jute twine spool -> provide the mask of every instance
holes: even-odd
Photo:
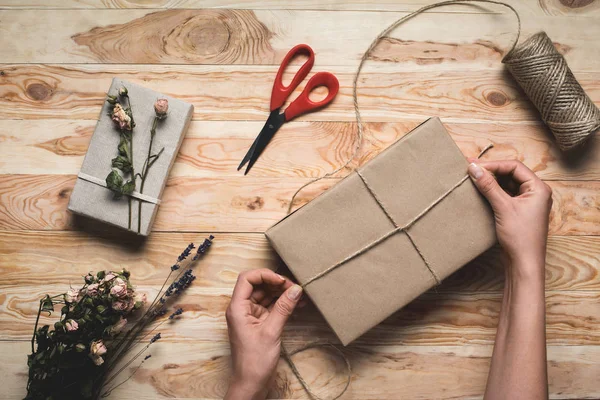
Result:
[[[556,139],[557,143],[561,150],[568,151],[584,143],[594,132],[600,128],[600,111],[584,91],[574,76],[562,55],[557,51],[552,42],[545,32],[541,32],[534,35],[506,55],[502,61],[525,93],[541,114],[541,118],[549,127]]]
[[[563,150],[569,150],[585,142],[588,137],[600,128],[600,111],[586,94],[573,75],[561,54],[555,49],[553,44],[544,31],[533,36],[517,47],[521,29],[520,17],[517,12],[511,5],[496,0],[449,0],[425,6],[395,21],[376,37],[362,56],[353,80],[353,97],[357,126],[357,137],[353,152],[343,165],[331,172],[310,181],[300,187],[291,198],[287,213],[291,212],[296,197],[303,188],[313,183],[336,174],[348,166],[358,153],[364,137],[364,129],[358,104],[357,87],[358,78],[365,62],[380,40],[402,23],[427,10],[448,5],[471,3],[484,3],[500,5],[509,8],[517,18],[518,26],[515,40],[502,61],[540,113],[544,122],[548,125],[556,138],[559,147]],[[341,391],[330,400],[336,400],[346,393],[352,378],[352,372],[349,360],[339,348],[329,343],[311,343],[289,352],[282,342],[281,347],[281,354],[311,399],[322,400],[317,394],[313,392],[293,361],[292,356],[312,348],[329,347],[337,351],[346,363],[346,382]]]

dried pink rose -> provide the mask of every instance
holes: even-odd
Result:
[[[92,341],[90,345],[90,355],[97,356],[101,356],[107,353],[107,349],[105,345],[102,340],[95,340],[97,341]]]
[[[119,300],[112,303],[112,308],[116,311],[126,311],[129,305],[127,301],[121,300]]]
[[[106,346],[105,345],[102,340],[95,340],[97,341],[92,341],[90,345],[90,351],[89,356],[96,365],[102,365],[104,361],[102,357],[102,355],[106,354],[107,350]]]
[[[75,289],[69,289],[65,294],[64,299],[66,303],[73,303],[78,301],[79,299],[79,290]]]
[[[105,276],[104,280],[105,282],[109,282],[110,281],[116,277],[116,275],[111,271],[112,272],[107,272],[109,273]]]
[[[87,284],[91,284],[95,280],[94,276],[90,273],[88,273],[85,277],[84,279]]]
[[[154,105],[155,112],[157,117],[161,119],[167,116],[168,108],[169,108],[168,101],[167,99],[157,99]]]
[[[139,309],[146,304],[147,300],[147,296],[144,292],[144,294],[140,294],[136,295],[135,299],[134,306],[135,309]]]
[[[126,282],[122,279],[120,278],[116,278],[111,289],[110,294],[118,298],[121,298],[126,297],[128,293],[127,286]]]
[[[131,122],[131,118],[125,111],[120,104],[117,103],[114,108],[112,114],[112,119],[115,124],[122,130],[128,131],[132,130]]]
[[[97,295],[99,286],[98,284],[92,284],[86,287],[86,294],[92,297]]]
[[[79,328],[79,327],[78,323],[75,320],[71,319],[70,319],[65,322],[65,324],[66,330],[70,332],[75,331]]]
[[[131,311],[135,306],[135,301],[131,296],[130,298],[126,300],[126,306],[125,310],[127,313]]]

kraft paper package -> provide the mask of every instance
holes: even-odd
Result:
[[[468,163],[438,118],[431,118],[390,146],[375,158],[352,173],[326,192],[280,221],[266,232],[267,238],[342,342],[345,346],[354,340],[495,244],[496,240],[493,214],[489,205],[467,176]]]
[[[150,138],[150,131],[155,115],[154,104],[157,99],[166,98],[170,104],[167,117],[159,121],[151,152],[156,155],[163,147],[163,152],[149,171],[143,191],[143,196],[147,201],[142,200],[141,227],[139,234],[147,236],[150,232],[168,176],[184,137],[193,113],[193,105],[126,81],[114,77],[108,93],[115,96],[119,88],[123,86],[127,88],[136,125],[133,131],[133,155],[135,172],[141,172],[147,155]],[[110,190],[105,187],[105,179],[111,171],[111,160],[116,157],[120,134],[109,114],[111,105],[105,102],[70,199],[68,209],[72,212],[127,229],[129,212],[127,197],[116,200]],[[134,198],[132,202],[132,219],[131,230],[137,233],[138,221],[138,199]],[[136,191],[140,190],[141,181],[138,177]]]

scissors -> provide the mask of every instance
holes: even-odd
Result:
[[[300,115],[310,112],[326,105],[332,101],[339,91],[339,81],[334,75],[328,72],[318,72],[310,79],[299,96],[281,113],[281,109],[286,100],[308,74],[314,65],[315,57],[314,52],[311,47],[305,44],[299,44],[289,51],[282,62],[275,78],[271,95],[270,108],[271,112],[264,126],[245,156],[238,167],[238,171],[248,162],[244,175],[246,175],[249,171],[275,134],[283,124]],[[283,73],[293,57],[300,53],[308,54],[309,58],[301,67],[287,87],[283,85],[282,78]],[[312,90],[320,86],[327,87],[328,93],[324,99],[316,102],[310,100],[309,95]]]

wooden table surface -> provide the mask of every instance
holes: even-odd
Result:
[[[226,391],[230,359],[224,312],[238,272],[258,267],[277,268],[281,263],[261,233],[284,215],[292,192],[301,184],[340,166],[351,152],[356,132],[351,96],[352,78],[360,57],[377,33],[397,18],[431,0],[292,0],[285,2],[274,0],[0,0],[0,360],[0,398],[22,399],[26,380],[26,356],[40,296],[63,292],[89,271],[128,267],[139,290],[157,289],[177,253],[190,241],[199,242],[211,232],[216,236],[214,247],[197,268],[198,279],[181,302],[185,317],[175,326],[162,330],[164,340],[154,348],[152,357],[132,380],[115,392],[111,398],[221,398]],[[369,130],[359,158],[337,177],[314,185],[301,193],[299,204],[305,203],[430,116],[440,116],[465,155],[472,156],[491,141],[496,145],[488,159],[520,159],[546,181],[554,191],[546,271],[549,384],[552,398],[600,398],[600,141],[594,138],[584,153],[568,158],[561,154],[538,115],[500,63],[515,31],[515,18],[499,7],[460,5],[437,10],[409,21],[377,47],[360,78],[359,100]],[[343,350],[353,365],[352,383],[344,399],[381,399],[482,398],[502,298],[503,273],[495,248]],[[117,231],[76,219],[65,209],[112,77],[118,76],[195,104],[193,120],[171,174],[151,236],[146,242]],[[332,106],[285,125],[246,178],[235,170],[266,118],[272,81],[283,55],[297,43],[309,43],[317,53],[314,71],[327,70],[337,74],[342,88]],[[510,0],[522,16],[524,37],[545,29],[591,98],[600,105],[600,0]],[[329,352],[313,350],[297,355],[298,366],[314,390],[326,397],[335,394],[344,383],[344,365]],[[309,306],[295,315],[284,335],[290,349],[313,340],[335,340],[316,308]],[[271,395],[277,398],[307,398],[290,369],[281,361]]]

